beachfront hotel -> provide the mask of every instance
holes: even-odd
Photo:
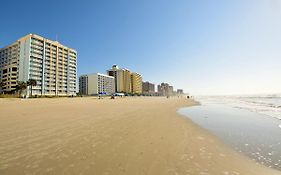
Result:
[[[131,93],[132,91],[131,73],[128,69],[118,69],[120,68],[116,65],[114,65],[113,64],[112,69],[108,70],[107,73],[109,76],[113,76],[115,79],[115,91],[118,92],[127,93]]]
[[[142,76],[140,74],[133,72],[131,75],[132,92],[132,93],[137,94],[141,94],[142,92]]]
[[[33,87],[33,95],[51,95],[57,96],[76,95],[77,60],[77,53],[75,50],[61,44],[57,41],[53,41],[34,34],[30,34],[21,38],[15,42],[1,49],[0,50],[0,81],[4,84],[1,90],[5,93],[9,93],[15,90],[18,81],[26,82],[30,79],[33,79],[37,81],[37,85]],[[29,95],[29,89],[25,92]]]
[[[170,96],[171,95],[175,94],[173,86],[170,85],[168,88],[168,92]]]
[[[155,84],[151,83],[147,81],[145,82],[143,82],[142,85],[142,93],[146,95],[154,95],[155,93]]]
[[[158,90],[158,94],[161,96],[170,96],[174,94],[173,87],[174,86],[172,86],[167,83],[160,83],[162,84],[158,85],[157,90]]]
[[[115,79],[113,76],[109,76],[104,74],[98,73],[94,73],[96,74],[91,74],[83,75],[79,77],[79,93],[82,95],[96,95],[101,94],[112,95],[114,92],[115,94]]]
[[[139,74],[135,72],[131,72],[130,70],[124,68],[120,68],[116,65],[113,65],[111,69],[106,71],[109,76],[111,76],[115,77],[115,91],[119,93],[126,93],[141,94],[142,92],[142,76]]]
[[[183,89],[177,89],[177,94],[179,95],[184,94],[184,93]]]

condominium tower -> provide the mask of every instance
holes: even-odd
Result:
[[[143,82],[142,85],[142,93],[147,95],[151,95],[155,94],[155,85],[154,84],[147,81],[148,82]]]
[[[131,79],[132,89],[132,93],[137,94],[141,94],[142,92],[142,76],[140,74],[136,73],[131,73]]]
[[[4,85],[1,89],[6,93],[14,91],[18,81],[26,82],[30,79],[33,79],[37,81],[37,85],[33,89],[33,94],[40,95],[76,95],[77,58],[77,52],[74,50],[59,43],[59,42],[50,40],[34,34],[30,34],[19,39],[19,40],[4,48],[0,49],[0,81],[2,81]],[[27,89],[27,95],[30,93]]]
[[[96,74],[91,74],[83,75],[79,77],[79,93],[83,95],[92,95],[105,94],[110,95],[114,93],[115,93],[115,78],[112,76],[110,76],[98,73],[94,73]]]
[[[109,76],[113,76],[115,79],[115,91],[117,92],[130,93],[132,92],[131,81],[131,72],[127,69],[119,69],[117,65],[113,65],[112,68],[113,69],[108,70],[107,73]]]
[[[162,96],[168,96],[172,95],[173,91],[173,86],[171,86],[167,83],[160,83],[162,84],[158,85],[158,94]]]
[[[183,89],[177,89],[177,94],[179,95],[184,94],[184,93]]]

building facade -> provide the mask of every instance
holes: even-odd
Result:
[[[170,96],[175,94],[173,86],[170,85],[168,88],[168,95],[170,95]]]
[[[184,93],[183,89],[177,89],[177,94],[180,95],[184,94]]]
[[[118,65],[113,65],[112,68],[113,69],[107,70],[107,74],[110,76],[114,77],[115,87],[115,92],[119,92],[117,90],[118,85],[117,78],[118,77],[117,74],[119,69]]]
[[[105,74],[96,73],[94,74],[83,75],[79,77],[79,93],[83,95],[92,95],[105,94],[110,95],[114,93],[115,93],[115,78],[112,76],[105,75]]]
[[[161,83],[161,84],[157,86],[158,94],[161,96],[172,96],[173,94],[173,86],[171,86],[167,83]]]
[[[23,37],[7,47],[0,49],[0,81],[4,84],[2,88],[2,92],[11,92],[15,90],[18,81],[26,82],[30,79],[36,79],[37,85],[33,87],[33,95],[59,95],[63,96],[70,95],[76,95],[77,64],[77,52],[73,49],[67,47],[59,43],[60,42],[50,40],[34,34],[30,34]],[[27,95],[29,95],[30,90],[27,90]]]
[[[142,76],[139,74],[134,72],[134,73],[131,74],[131,81],[132,89],[132,93],[137,94],[141,94],[142,92]]]
[[[142,93],[148,95],[154,95],[155,93],[155,85],[154,84],[147,81],[148,82],[143,82],[142,85]]]
[[[109,76],[113,76],[115,79],[115,91],[121,93],[131,93],[132,91],[131,74],[131,72],[127,69],[119,69],[117,65],[113,65],[112,68],[113,69],[108,70],[107,73]]]

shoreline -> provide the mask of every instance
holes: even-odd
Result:
[[[261,166],[234,151],[202,128],[176,112],[180,108],[198,104],[193,101],[182,98],[143,97],[129,98],[122,98],[113,100],[107,99],[97,100],[90,97],[84,98],[41,99],[23,100],[6,100],[0,99],[1,109],[0,128],[0,174],[37,174],[147,174],[227,174],[276,175],[281,173],[277,171]]]
[[[234,108],[225,104],[206,104],[203,106],[196,106],[189,108],[181,108],[178,113],[189,119],[194,123],[206,130],[237,152],[260,164],[270,168],[275,169],[281,172],[279,164],[280,160],[280,130],[278,127],[278,123],[275,118],[270,117],[257,113],[243,109]],[[260,128],[264,128],[261,131]]]

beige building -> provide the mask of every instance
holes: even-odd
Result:
[[[83,75],[79,77],[79,90],[80,94],[85,95],[94,95],[103,94],[110,95],[114,93],[115,93],[115,78],[112,76],[110,76],[98,73],[93,74]]]
[[[109,76],[113,76],[115,79],[115,90],[116,92],[131,93],[132,91],[131,76],[131,72],[127,69],[119,69],[117,65],[113,65],[112,67],[113,68],[107,71],[107,72]]]
[[[145,82],[143,82],[142,85],[142,93],[148,95],[154,95],[155,93],[155,84],[151,83],[147,81]]]
[[[141,94],[142,92],[142,76],[140,74],[136,73],[132,73],[131,75],[132,89],[132,93],[137,94]]]
[[[172,86],[171,86],[167,83],[160,83],[162,84],[158,85],[158,94],[161,96],[171,96],[172,95],[172,91],[170,90],[172,90]]]
[[[33,87],[33,94],[38,95],[76,95],[77,58],[77,52],[74,50],[59,43],[59,42],[50,40],[34,34],[30,34],[24,37],[4,48],[0,49],[0,79],[4,84],[2,91],[6,93],[14,91],[18,81],[26,82],[30,79],[33,79],[37,81],[37,86]],[[27,96],[30,91],[27,89]]]
[[[183,89],[177,89],[177,94],[180,95],[184,94],[184,93]]]
[[[117,66],[118,65],[114,65],[113,64],[112,69],[108,70],[107,73],[110,77],[111,76],[115,77],[115,91],[119,93],[130,93],[141,94],[142,92],[142,77],[140,74],[136,73],[132,73],[130,70],[122,68],[122,69]]]

